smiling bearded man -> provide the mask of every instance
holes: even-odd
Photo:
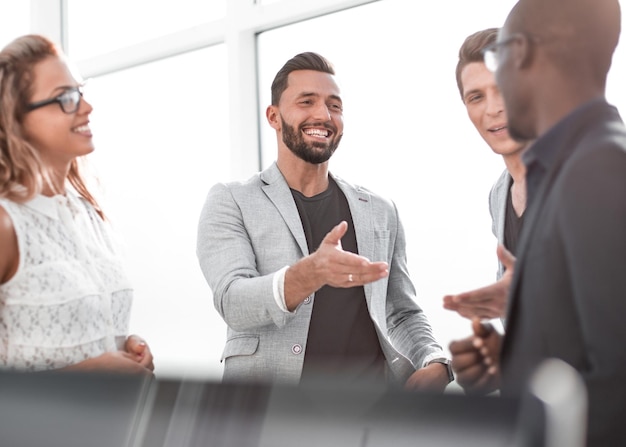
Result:
[[[343,135],[338,135],[332,140],[328,142],[318,141],[307,143],[301,135],[281,117],[281,122],[283,130],[283,142],[296,156],[309,163],[316,164],[320,164],[329,160],[337,148]],[[328,124],[325,131],[317,129],[307,131],[302,131],[303,126],[301,126],[300,131],[311,136],[315,135],[326,138],[338,132]],[[322,152],[314,150],[314,148],[325,149]]]
[[[427,318],[416,302],[415,289],[408,274],[404,232],[394,203],[360,187],[354,186],[329,172],[328,164],[343,135],[343,103],[332,65],[316,53],[302,53],[289,60],[277,74],[272,85],[272,104],[265,110],[268,123],[277,133],[278,157],[274,164],[247,181],[215,185],[210,191],[201,215],[198,231],[197,252],[201,268],[213,292],[215,307],[227,324],[227,339],[224,351],[224,381],[278,382],[294,384],[311,379],[326,378],[398,383],[412,389],[426,389],[441,392],[452,379],[449,363],[433,335]]]

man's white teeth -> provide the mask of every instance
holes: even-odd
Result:
[[[492,129],[493,132],[496,132],[502,130],[506,128],[506,126],[501,127]]]
[[[314,136],[318,136],[327,137],[329,133],[327,130],[317,129],[308,129],[304,132],[308,135]]]
[[[73,129],[72,128],[73,132],[86,132],[90,130],[88,125],[85,124],[77,127]]]

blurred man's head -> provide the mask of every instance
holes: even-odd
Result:
[[[512,137],[520,140],[537,138],[553,124],[546,116],[557,118],[568,113],[583,103],[597,97],[604,96],[607,76],[619,37],[621,20],[618,0],[520,0],[512,10],[498,36],[497,43],[493,53],[498,85],[502,93],[509,117],[509,131]]]

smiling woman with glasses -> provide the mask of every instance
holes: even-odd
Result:
[[[96,370],[150,374],[154,367],[150,349],[139,336],[127,335],[133,291],[122,265],[113,234],[81,171],[79,161],[94,150],[90,125],[91,104],[83,98],[82,85],[73,75],[63,54],[51,41],[39,35],[27,35],[16,39],[0,51],[0,368],[33,371],[58,369]]]

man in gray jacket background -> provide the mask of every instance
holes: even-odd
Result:
[[[510,275],[501,280],[507,263],[511,268],[517,249],[517,244],[524,218],[526,203],[525,165],[522,160],[522,154],[528,143],[513,140],[508,133],[507,117],[503,99],[496,83],[494,74],[487,68],[483,59],[483,50],[495,42],[498,34],[498,28],[488,28],[474,33],[467,37],[460,48],[456,71],[456,79],[460,94],[471,122],[494,153],[501,155],[505,164],[505,169],[493,186],[489,194],[489,208],[492,219],[492,231],[498,242],[498,261],[497,282],[489,286],[463,293],[444,296],[444,308],[457,312],[464,317],[485,319],[505,317],[510,279]]]

